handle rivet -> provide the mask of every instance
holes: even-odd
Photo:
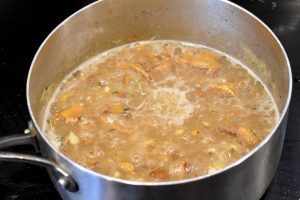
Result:
[[[24,130],[24,134],[27,134],[31,133],[31,130],[28,128]]]

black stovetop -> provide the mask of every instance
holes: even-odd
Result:
[[[0,102],[0,137],[11,134],[22,133],[23,129],[27,127],[27,122],[30,118],[27,108],[26,102],[25,87],[27,75],[31,61],[36,51],[41,43],[52,29],[68,16],[85,5],[93,1],[91,0],[0,0],[0,89],[1,93]],[[270,186],[262,199],[265,200],[300,200],[300,84],[295,84],[292,98],[286,135],[283,152],[279,166],[275,176]],[[245,0],[241,1],[233,0],[237,3],[251,11],[269,25],[282,42],[289,56],[294,76],[300,73],[300,57],[298,49],[300,46],[300,0]],[[45,169],[27,164],[17,163],[0,162],[0,199],[8,200],[13,199],[37,199],[50,200],[60,199],[51,182],[47,174]],[[12,151],[33,152],[32,147],[20,147],[8,149]]]

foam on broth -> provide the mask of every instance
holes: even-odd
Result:
[[[43,130],[55,147],[80,164],[95,171],[119,178],[142,181],[159,181],[183,179],[201,175],[215,171],[235,161],[254,147],[269,133],[279,118],[279,114],[273,98],[270,92],[259,78],[250,69],[234,58],[217,50],[202,45],[178,41],[163,40],[159,41],[142,41],[118,47],[100,54],[84,62],[70,73],[58,87],[48,104],[42,126]],[[141,124],[130,123],[114,113],[106,114],[100,123],[95,118],[83,117],[66,122],[68,133],[57,133],[55,121],[53,116],[56,112],[58,119],[65,108],[63,103],[57,103],[62,98],[63,94],[73,90],[78,92],[81,84],[94,72],[100,77],[107,72],[99,73],[99,66],[104,65],[109,60],[113,61],[120,59],[125,68],[126,73],[121,73],[112,66],[109,76],[99,82],[99,87],[95,85],[95,94],[102,91],[105,96],[91,97],[90,93],[80,93],[68,102],[68,106],[76,103],[79,107],[85,105],[91,98],[97,106],[101,107],[101,98],[106,99],[108,94],[112,94],[111,88],[120,88],[126,97],[115,96],[110,100],[126,106],[121,116],[129,113],[133,122],[145,123],[145,135]],[[223,77],[222,73],[218,74],[218,69],[210,68],[209,64],[216,65],[200,57],[198,61],[193,58],[206,51],[225,63],[228,68],[228,74],[240,73],[242,78],[239,82],[239,86],[233,85],[229,77]],[[137,58],[136,54],[130,54],[129,49],[151,46],[151,55],[155,55],[152,60],[145,64],[141,69],[147,71],[153,78],[148,77],[133,64],[133,69],[127,69],[127,64],[122,61],[123,59],[129,62],[143,63],[143,57]],[[81,140],[90,137],[112,143],[107,146],[92,142],[93,148],[85,147],[93,154],[90,161],[83,161],[82,157],[76,155],[76,150],[70,151],[68,145],[76,149]],[[237,94],[240,88],[248,87],[251,83],[254,87],[261,87],[258,93],[254,93],[250,98],[256,99],[255,103],[251,102],[251,108],[243,113],[245,109],[245,100]],[[102,130],[94,130],[93,135],[97,134],[96,138],[88,131],[80,133],[69,124],[83,123],[82,127],[87,126],[91,119],[96,123],[108,124],[106,132]],[[156,61],[160,67],[162,62],[171,61],[173,57],[179,58],[178,65],[183,65],[171,70],[155,73],[149,69]],[[110,154],[105,158],[106,150],[111,151],[127,143],[131,145],[128,149],[128,156]],[[259,113],[267,117],[260,116],[266,125],[263,130],[257,130],[253,127],[255,123],[255,116]],[[115,80],[123,80],[127,73],[133,80],[129,86],[123,85]],[[241,126],[236,121],[232,122],[226,118],[245,118]],[[224,123],[224,126],[217,126],[212,123],[212,119],[217,123]],[[189,72],[188,61],[193,67],[193,73]],[[80,71],[80,75],[76,76],[79,81],[73,81],[74,75]],[[201,158],[197,158],[197,149],[200,145],[204,146],[198,151]],[[110,126],[117,121],[120,129]],[[223,109],[227,106],[231,106],[232,112]],[[123,134],[119,134],[124,127],[128,129]],[[111,107],[109,109],[114,112],[119,108]],[[171,52],[164,52],[164,48],[173,50]],[[202,74],[201,79],[192,74]],[[213,114],[219,110],[222,110],[220,115]],[[189,50],[194,52],[193,56],[188,55]],[[57,104],[61,106],[60,110],[55,108]],[[104,160],[107,164],[98,164]],[[202,95],[212,96],[210,99]],[[220,161],[220,157],[224,157],[224,161]],[[153,131],[153,138],[149,132]],[[206,79],[204,75],[212,78]],[[155,152],[147,154],[150,150]],[[113,135],[107,137],[107,133]],[[124,55],[119,54],[127,51]],[[183,150],[187,152],[176,152]],[[94,87],[93,82],[90,87]],[[78,154],[83,153],[78,150]]]

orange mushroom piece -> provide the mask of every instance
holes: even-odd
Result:
[[[63,117],[66,121],[67,120],[71,118],[76,118],[81,117],[84,112],[84,106],[81,104],[76,104],[66,108],[59,113],[59,115]]]
[[[250,129],[245,127],[240,127],[237,132],[237,135],[238,141],[245,145],[255,145],[259,142],[258,141],[257,137],[256,137],[254,132]]]
[[[134,63],[130,63],[123,61],[116,61],[116,66],[118,67],[129,68],[133,68],[133,69],[144,77],[148,79],[148,80],[152,80],[153,79],[150,74],[149,74],[144,70],[140,64]]]
[[[195,67],[199,67],[205,69],[215,70],[219,68],[220,66],[220,64],[217,57],[212,53],[208,51],[201,51],[200,53],[194,54],[193,52],[189,51],[184,54],[183,55],[181,59],[186,64],[191,65]]]

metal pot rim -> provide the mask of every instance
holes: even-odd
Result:
[[[48,139],[43,133],[38,125],[35,117],[32,111],[29,96],[30,84],[29,84],[34,64],[41,50],[47,42],[50,37],[62,26],[70,20],[74,16],[85,11],[94,5],[99,3],[104,0],[99,0],[84,7],[74,13],[67,18],[58,25],[46,38],[40,46],[35,55],[31,63],[27,78],[26,91],[27,105],[33,122],[35,127],[43,139],[51,148],[55,152],[64,159],[81,170],[85,172],[106,180],[130,185],[145,186],[162,186],[182,184],[198,181],[208,178],[215,175],[220,174],[237,166],[243,162],[250,157],[266,144],[274,134],[278,128],[282,121],[284,117],[287,113],[291,98],[292,92],[292,75],[290,63],[287,55],[285,50],[283,46],[277,37],[268,26],[252,13],[240,6],[227,0],[219,0],[245,13],[260,23],[272,36],[278,44],[284,56],[288,69],[289,83],[287,99],[285,103],[284,108],[276,125],[265,139],[253,149],[245,155],[238,160],[231,164],[227,166],[212,173],[192,178],[174,181],[154,182],[144,182],[127,180],[116,178],[98,173],[83,167],[70,159],[59,151]]]

